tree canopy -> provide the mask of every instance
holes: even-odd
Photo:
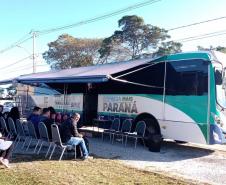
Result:
[[[49,50],[43,53],[43,57],[47,62],[47,63],[51,65],[51,68],[56,69],[63,69],[76,67],[92,65],[98,58],[98,50],[100,47],[102,39],[84,39],[74,38],[74,37],[67,34],[64,34],[59,36],[57,40],[48,44]]]
[[[144,57],[144,56],[149,55],[160,55],[169,54],[182,51],[181,50],[182,45],[180,43],[169,41],[170,36],[168,35],[167,30],[149,24],[145,24],[143,18],[139,17],[135,15],[125,16],[118,21],[118,25],[120,29],[115,31],[111,36],[104,39],[87,39],[75,38],[67,34],[60,35],[57,40],[53,41],[48,44],[49,50],[43,53],[43,57],[50,66],[54,69],[63,69],[84,66],[92,65],[98,63],[105,63],[115,61],[121,61]]]
[[[130,16],[124,16],[118,21],[118,25],[121,29],[115,31],[113,35],[103,40],[101,47],[99,51],[101,60],[102,59],[103,63],[109,60],[116,60],[121,57],[123,60],[138,58],[145,54],[166,54],[176,52],[180,52],[182,46],[180,43],[176,43],[172,41],[163,42],[171,37],[167,34],[167,30],[149,24],[145,24],[142,18],[135,15]]]
[[[206,51],[211,50],[215,50],[226,54],[226,47],[219,46],[215,47],[211,46],[208,48],[203,47],[201,46],[197,46],[197,49],[200,50],[208,50]]]

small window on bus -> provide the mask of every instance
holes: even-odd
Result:
[[[222,85],[223,80],[222,77],[222,72],[221,71],[216,69],[215,72],[215,81],[216,85]]]

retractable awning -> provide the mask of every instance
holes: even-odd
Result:
[[[0,81],[0,84],[13,83],[31,84],[42,83],[48,84],[49,83],[98,83],[105,82],[109,80],[111,76],[113,76],[116,74],[125,72],[129,70],[137,67],[146,64],[152,60],[150,59],[140,59],[138,60],[128,61],[124,62],[120,62],[98,65],[68,69],[63,70],[59,70],[44,72],[20,76],[14,79],[4,80]]]

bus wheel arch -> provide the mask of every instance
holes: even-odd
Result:
[[[145,121],[146,125],[145,137],[144,138],[145,144],[149,149],[150,151],[155,152],[160,152],[160,150],[162,139],[161,133],[160,126],[156,118],[152,115],[148,113],[142,113],[137,116],[134,121],[135,125],[136,125],[138,121]]]
[[[160,135],[161,133],[160,126],[157,120],[152,114],[148,113],[142,113],[137,116],[136,117],[134,120],[135,125],[136,125],[138,121],[145,121],[147,129],[146,127],[147,132],[148,131],[152,134],[158,134]],[[153,129],[154,127],[154,131]]]

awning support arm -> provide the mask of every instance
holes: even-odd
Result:
[[[151,63],[151,64],[137,69],[129,72],[127,73],[125,73],[114,78],[117,79],[124,76],[131,74],[144,69],[155,65],[161,63],[159,62],[154,62],[156,63]]]
[[[109,79],[120,82],[125,83],[127,83],[140,86],[154,88],[158,88],[162,89],[165,87],[153,86],[149,85],[140,83],[134,82],[129,81],[116,78],[115,78],[110,75],[108,75]]]

